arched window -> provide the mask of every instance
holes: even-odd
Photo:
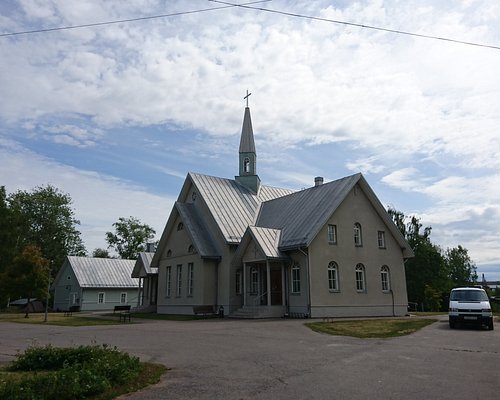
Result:
[[[362,246],[362,231],[361,226],[359,223],[355,223],[354,226],[354,242],[355,246]]]
[[[195,251],[195,249],[193,245],[189,245],[188,249],[188,253],[194,253]]]
[[[184,229],[184,226],[182,222],[178,222],[180,223],[177,225],[177,231],[180,231]]]
[[[356,289],[358,292],[362,292],[366,291],[365,274],[365,267],[361,264],[357,264],[355,269],[356,281]]]
[[[329,290],[332,291],[337,291],[339,290],[338,269],[338,265],[334,262],[333,261],[329,263],[328,268],[328,282]]]
[[[173,256],[172,255],[172,251],[169,249],[167,252],[166,256],[169,257]]]
[[[247,157],[245,157],[244,160],[244,171],[245,173],[249,173],[250,171],[250,159]]]
[[[386,292],[390,291],[390,272],[388,266],[384,265],[385,266],[382,266],[380,271],[381,277],[381,281],[382,291]]]

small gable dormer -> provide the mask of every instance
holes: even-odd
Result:
[[[256,159],[257,159],[253,134],[253,130],[251,121],[250,110],[248,105],[245,110],[239,149],[239,176],[235,177],[236,181],[243,186],[244,186],[251,190],[252,192],[257,193],[260,186],[260,179],[257,174],[256,169]]]

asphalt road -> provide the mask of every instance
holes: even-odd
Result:
[[[487,399],[500,398],[500,324],[496,324],[494,331],[471,329],[450,330],[445,318],[438,322],[412,335],[390,339],[360,339],[314,333],[304,326],[304,320],[239,320],[161,321],[94,327],[64,327],[0,323],[0,362],[12,360],[16,353],[33,344],[62,346],[106,343],[140,357],[144,361],[163,363],[171,369],[158,384],[140,392],[121,397],[125,399],[329,399],[468,399]]]

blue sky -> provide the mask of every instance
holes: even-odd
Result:
[[[295,189],[312,186],[317,175],[328,181],[361,171],[384,204],[420,218],[424,226],[433,226],[431,239],[444,249],[462,245],[488,280],[500,280],[500,143],[498,139],[500,92],[500,50],[404,35],[248,9],[229,8],[147,20],[75,29],[0,37],[0,183],[10,192],[50,184],[70,194],[88,252],[105,245],[105,233],[119,217],[134,216],[155,228],[158,239],[188,171],[232,178],[238,171],[238,145],[245,104],[243,97],[248,89],[258,157],[258,172],[264,184]],[[500,3],[488,1],[292,1],[276,0],[255,5],[264,8],[500,47]],[[203,0],[177,1],[145,0],[123,1],[9,0],[0,2],[0,34],[117,20],[219,7],[216,3]]]

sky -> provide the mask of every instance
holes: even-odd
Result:
[[[232,7],[205,0],[107,0],[1,0],[0,5],[0,183],[10,193],[51,184],[69,195],[88,252],[106,247],[105,234],[119,218],[132,216],[153,227],[159,239],[188,171],[229,178],[238,174],[238,149],[247,89],[258,158],[258,174],[264,184],[298,190],[314,185],[314,177],[323,176],[327,182],[361,171],[384,206],[419,217],[423,226],[432,226],[431,240],[444,250],[462,245],[486,280],[500,280],[500,78],[500,3],[487,0],[442,1],[426,0],[294,1],[276,0],[251,4],[252,8]],[[363,25],[455,40],[439,40],[358,26]],[[7,34],[79,25],[86,27],[11,35]],[[99,23],[137,19],[133,21],[107,24]]]

